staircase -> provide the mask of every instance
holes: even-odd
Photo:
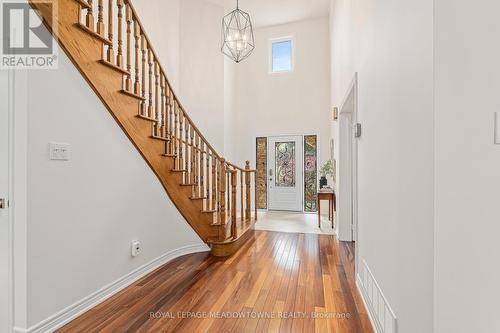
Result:
[[[250,207],[255,207],[256,170],[251,170],[249,162],[242,168],[230,163],[217,153],[191,120],[175,94],[130,0],[30,0],[31,6],[37,10],[44,23],[58,41],[62,48],[101,100],[157,176],[176,207],[202,240],[209,245],[214,256],[229,256],[254,234],[253,226],[257,218],[257,212]],[[54,9],[54,17],[51,16],[50,3]]]

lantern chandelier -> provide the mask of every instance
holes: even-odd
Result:
[[[227,56],[237,63],[238,63],[250,56],[255,47],[253,31],[251,20],[249,14],[239,9],[239,0],[237,0],[236,9],[223,17],[222,22],[222,44],[221,51]]]

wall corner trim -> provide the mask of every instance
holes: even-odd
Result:
[[[205,244],[197,244],[182,247],[172,250],[149,262],[114,281],[101,289],[78,301],[57,313],[28,328],[15,327],[13,330],[14,333],[39,333],[52,332],[63,326],[90,309],[96,306],[133,283],[161,266],[178,257],[189,254],[208,251],[211,249]]]

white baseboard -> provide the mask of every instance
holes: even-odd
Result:
[[[188,254],[209,251],[209,247],[204,244],[200,244],[182,247],[168,252],[118,279],[101,289],[73,304],[59,312],[36,324],[29,328],[13,328],[14,333],[45,333],[52,332],[56,330],[82,314],[115,294],[147,274],[170,261],[176,258]]]
[[[376,281],[373,274],[364,260],[362,260],[359,266],[358,272],[356,275],[356,284],[361,294],[365,307],[367,308],[369,317],[373,327],[377,333],[397,333],[397,319],[395,314],[382,291],[379,285]]]

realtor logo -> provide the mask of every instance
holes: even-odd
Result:
[[[1,8],[1,19],[2,39],[0,68],[41,69],[52,69],[57,68],[57,45],[52,37],[52,35],[44,25],[40,17],[35,10],[26,1],[12,0],[3,0]],[[44,13],[48,13],[48,17],[53,18],[53,1],[33,1],[35,4],[44,6]]]

